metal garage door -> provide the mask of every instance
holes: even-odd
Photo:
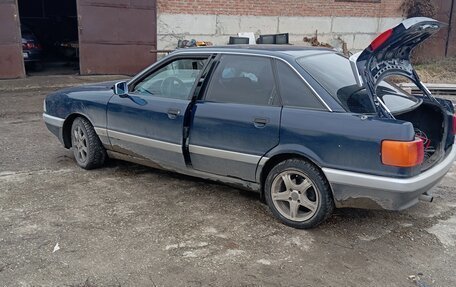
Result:
[[[15,0],[0,0],[0,19],[1,23],[0,30],[0,79],[5,78],[13,78],[24,77],[25,73],[23,61],[19,19],[17,5]]]
[[[78,0],[79,41],[80,45],[80,74],[134,74],[155,61],[157,55],[149,53],[150,49],[156,49],[156,0],[151,0]]]

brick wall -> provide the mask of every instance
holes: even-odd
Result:
[[[181,14],[203,14],[226,15],[245,15],[268,16],[328,16],[351,17],[401,17],[402,13],[400,9],[401,0],[301,0],[199,0],[157,0],[158,13]]]

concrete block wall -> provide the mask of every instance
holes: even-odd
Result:
[[[254,32],[256,36],[260,34],[289,33],[291,44],[305,45],[302,38],[315,36],[315,31],[318,30],[318,40],[332,45],[336,47],[342,45],[338,38],[346,42],[349,50],[356,51],[365,48],[378,34],[402,21],[401,0],[299,0],[193,0],[157,0],[158,22],[157,33],[158,49],[170,49],[175,48],[179,39],[193,39],[210,41],[217,45],[227,44],[230,36],[236,36],[238,32]]]
[[[378,18],[374,17],[323,17],[303,16],[299,17],[293,16],[247,16],[180,14],[171,14],[163,13],[158,15],[157,39],[158,49],[171,49],[175,48],[179,39],[192,39],[210,41],[216,45],[223,45],[227,44],[230,36],[236,36],[238,32],[254,32],[256,36],[263,34],[290,33],[290,43],[297,45],[309,45],[303,41],[303,37],[313,37],[318,30],[318,40],[340,48],[341,42],[339,38],[346,42],[349,50],[354,51],[363,49],[381,32],[396,25],[402,21],[401,17]]]

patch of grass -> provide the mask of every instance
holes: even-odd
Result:
[[[456,57],[448,58],[432,62],[433,63],[420,64],[414,65],[415,68],[421,79],[425,83],[435,83],[456,84]]]

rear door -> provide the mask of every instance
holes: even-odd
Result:
[[[109,138],[114,151],[154,162],[169,168],[185,168],[186,164],[183,155],[183,128],[186,111],[200,75],[208,60],[208,56],[181,56],[170,59],[157,67],[153,68],[129,84],[129,94],[121,96],[115,94],[109,102],[107,112],[107,125]]]
[[[191,163],[194,169],[224,176],[239,178],[254,182],[256,169],[264,154],[278,144],[281,109],[278,98],[271,59],[265,57],[238,55],[222,55],[213,74],[203,99],[197,100],[194,110],[194,115],[190,130],[189,148]]]

